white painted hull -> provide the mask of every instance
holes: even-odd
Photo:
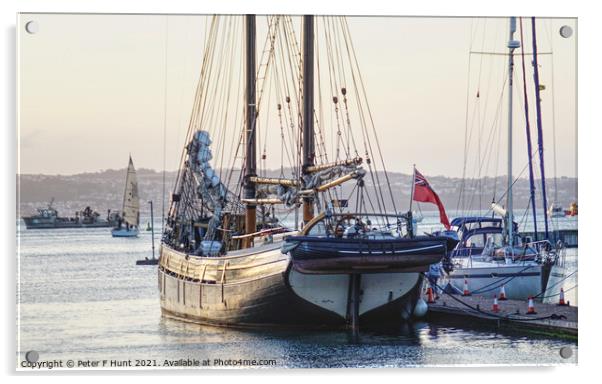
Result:
[[[562,288],[566,289],[571,287],[565,286],[566,282],[566,271],[564,267],[557,266],[553,266],[551,270],[546,290],[546,293],[543,301],[550,303],[558,303],[560,290]]]
[[[404,301],[401,310],[401,316],[407,320],[413,312],[417,297],[413,298],[422,276],[418,273],[375,273],[373,274],[361,274],[360,283],[359,313],[360,317],[396,301]],[[315,274],[303,274],[291,269],[289,276],[289,283],[294,293],[301,298],[309,302],[334,313],[344,319],[348,313],[348,306],[350,291],[349,287],[350,275],[344,274],[319,275]]]
[[[482,295],[494,295],[499,294],[499,286],[504,283],[506,297],[510,299],[525,300],[530,296],[535,296],[541,293],[543,289],[542,274],[542,266],[535,264],[531,265],[517,264],[519,265],[481,266],[475,266],[471,268],[458,268],[453,270],[448,277],[450,284],[462,292],[464,288],[464,281],[466,280],[468,284],[468,288],[471,293]]]

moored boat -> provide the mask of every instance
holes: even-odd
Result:
[[[48,229],[71,228],[93,228],[112,227],[116,222],[115,215],[109,210],[106,218],[101,218],[100,214],[89,207],[89,206],[81,211],[76,212],[74,217],[60,217],[58,211],[52,205],[54,200],[53,198],[46,208],[37,208],[38,213],[36,215],[24,216],[22,218],[27,229]]]
[[[516,18],[511,16],[509,26],[509,40],[507,44],[508,51],[508,142],[506,208],[494,202],[490,210],[501,218],[461,218],[454,220],[461,238],[459,243],[446,264],[447,277],[452,286],[459,292],[466,290],[479,294],[492,293],[496,294],[503,286],[508,298],[524,300],[530,297],[540,299],[558,294],[565,275],[564,262],[564,248],[562,244],[552,245],[549,241],[548,217],[543,152],[543,142],[540,99],[540,87],[538,73],[535,18],[531,18],[532,32],[534,79],[535,84],[540,170],[542,177],[542,196],[545,232],[543,241],[538,239],[534,176],[531,155],[528,160],[530,187],[530,201],[533,214],[534,241],[523,239],[518,235],[518,225],[514,222],[513,201],[513,149],[512,145],[513,123],[513,89],[514,51],[523,46],[522,23],[521,19],[521,41],[513,40],[517,27]],[[528,154],[532,153],[526,82],[524,52],[522,52],[522,62],[526,128]]]
[[[463,291],[466,284],[470,292],[477,294],[497,294],[503,284],[507,298],[523,300],[531,296],[540,298],[543,291],[548,296],[559,292],[560,286],[556,283],[564,277],[563,261],[564,249],[553,247],[547,241],[531,242],[526,242],[517,234],[518,225],[514,222],[515,234],[514,246],[510,248],[504,245],[504,238],[505,234],[501,219],[497,218],[477,217],[455,218],[451,225],[457,228],[461,240],[448,257],[448,263],[444,263],[447,271],[447,279],[457,291]]]
[[[426,270],[429,262],[440,259],[446,248],[445,238],[437,244],[440,251],[430,258],[426,257],[421,261],[392,268],[383,260],[395,261],[395,255],[386,256],[378,255],[368,269],[366,263],[352,263],[351,270],[305,270],[290,251],[289,233],[270,235],[265,245],[262,240],[252,248],[229,252],[226,256],[214,257],[192,256],[163,246],[159,269],[159,285],[163,312],[167,315],[192,321],[225,326],[289,326],[322,328],[345,327],[353,320],[353,287],[356,286],[357,319],[362,325],[396,323],[409,320],[412,314],[422,286],[422,271]]]
[[[161,309],[165,315],[190,321],[225,326],[252,326],[351,327],[356,330],[360,324],[399,322],[410,319],[420,295],[424,273],[430,264],[438,262],[451,248],[447,239],[414,236],[411,213],[385,212],[384,194],[376,184],[369,192],[363,177],[377,178],[376,164],[382,164],[381,174],[387,175],[384,163],[365,142],[365,159],[360,156],[351,139],[338,141],[335,161],[319,154],[325,150],[314,127],[316,112],[314,104],[314,16],[303,16],[303,50],[298,49],[290,17],[270,16],[264,62],[258,67],[255,61],[255,15],[246,15],[245,20],[245,111],[243,131],[235,133],[244,160],[241,175],[232,183],[232,170],[215,170],[212,166],[214,139],[219,150],[224,151],[225,131],[221,125],[217,130],[200,112],[223,99],[213,96],[209,67],[218,55],[209,49],[206,53],[187,140],[163,235],[158,273]],[[277,105],[278,120],[302,118],[298,125],[292,120],[286,123],[292,134],[285,134],[284,124],[280,126],[281,160],[293,153],[293,178],[286,178],[283,169],[277,178],[258,175],[256,135],[265,83],[259,80],[271,77],[268,70],[278,64],[278,55],[292,55],[301,65],[279,68],[285,75],[274,72],[282,81],[295,80],[279,89],[292,89],[296,94],[280,94],[282,102]],[[351,135],[347,96],[352,92],[362,99],[362,87],[338,86],[333,92],[331,108],[336,114],[347,113],[347,118],[339,121],[338,136]],[[349,32],[344,18],[324,18],[333,27],[333,38],[349,45]],[[208,47],[216,50],[221,19],[213,17]],[[343,196],[338,187],[347,182],[355,184],[353,196]],[[278,216],[277,205],[281,215],[295,214],[293,229]],[[348,213],[348,201],[352,197],[358,213]],[[298,211],[302,208],[303,229],[298,230]],[[375,129],[363,133],[376,141]],[[336,28],[344,29],[340,36],[334,35]],[[228,117],[219,123],[227,126]],[[363,169],[364,159],[369,169]]]

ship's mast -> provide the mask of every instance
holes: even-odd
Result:
[[[245,136],[245,145],[246,151],[245,156],[244,179],[244,195],[245,199],[255,199],[256,195],[256,190],[255,183],[250,179],[256,176],[256,70],[256,19],[255,15],[245,15],[246,39],[245,51],[246,105]],[[248,234],[256,232],[256,205],[253,203],[247,203],[245,213],[245,233]],[[243,246],[248,247],[250,242]]]
[[[303,150],[303,164],[302,169],[304,175],[308,174],[308,168],[314,165],[315,152],[314,145],[313,113],[314,85],[314,17],[311,15],[304,15],[303,20],[303,115],[302,125],[303,131],[302,140]],[[306,223],[312,219],[314,214],[313,198],[308,196],[303,198],[303,221]]]
[[[539,70],[537,52],[537,41],[536,34],[535,17],[532,17],[532,31],[533,63],[536,100],[536,110],[538,139],[538,148],[540,163],[540,168],[542,189],[543,211],[544,217],[545,239],[549,239],[549,233],[547,211],[548,208],[547,203],[546,184],[545,175],[544,156],[543,135],[542,127],[541,108]]]
[[[513,97],[513,88],[514,50],[520,47],[520,42],[513,39],[516,28],[516,18],[511,16],[510,21],[508,48],[509,48],[508,79],[508,168],[507,201],[507,223],[506,228],[508,245],[512,246],[514,245],[513,210],[513,197],[512,188],[513,184],[512,165],[512,141]]]

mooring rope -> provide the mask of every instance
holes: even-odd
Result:
[[[495,318],[502,320],[532,321],[542,320],[549,319],[561,319],[566,317],[562,315],[552,314],[548,316],[534,317],[518,317],[515,315],[510,314],[506,315],[499,315],[495,313],[481,310],[481,309],[465,302],[456,297],[449,293],[445,292],[445,290],[437,284],[433,283],[434,286],[439,289],[445,294],[449,297],[466,307],[476,312]],[[426,276],[424,272],[420,273],[424,276]]]
[[[545,290],[534,296],[532,297],[537,298],[543,294],[551,288],[552,288],[558,285],[563,282],[570,277],[576,273],[577,273],[577,270],[566,276],[565,277],[554,284],[546,288]],[[551,295],[553,296],[548,296],[550,297],[557,296],[555,295]]]
[[[547,298],[555,297],[560,295],[560,292],[558,293],[546,296],[543,296],[541,297],[542,299]],[[565,293],[570,291],[578,287],[577,283],[576,285],[568,289],[562,291]]]
[[[495,289],[499,288],[507,283],[520,276],[520,274],[530,268],[535,267],[530,265],[519,271],[515,276],[511,276],[504,278],[501,280],[495,281],[480,288],[473,291],[473,293],[477,293],[475,294],[489,292]],[[501,283],[487,290],[484,290],[484,288],[487,288],[496,283]]]

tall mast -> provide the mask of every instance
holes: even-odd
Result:
[[[540,87],[537,52],[536,31],[535,17],[532,17],[532,39],[533,57],[534,77],[536,100],[536,114],[537,120],[538,144],[540,163],[540,168],[542,187],[543,208],[544,216],[545,239],[549,238],[548,232],[547,201],[545,178],[544,156],[543,137],[541,113]]]
[[[314,17],[306,14],[303,18],[303,118],[302,122],[303,132],[302,142],[303,148],[303,174],[306,176],[308,167],[314,165],[315,152],[314,145],[313,113],[314,85]],[[314,214],[313,198],[309,197],[304,197],[303,202],[303,219],[305,223],[312,219]]]
[[[246,39],[245,51],[246,105],[245,136],[246,159],[244,173],[244,195],[245,199],[255,199],[256,195],[255,183],[251,181],[251,177],[256,176],[256,77],[256,22],[255,15],[245,15]],[[247,204],[245,212],[245,233],[249,234],[256,232],[256,204]],[[245,246],[250,246],[248,242]]]
[[[529,175],[530,191],[530,197],[533,216],[534,236],[536,242],[538,238],[537,217],[536,212],[535,189],[535,185],[533,168],[532,153],[531,129],[530,125],[529,112],[528,97],[526,81],[525,59],[522,20],[522,18],[519,19],[520,24],[521,52],[521,60],[523,84],[523,92],[525,116],[527,142]]]
[[[508,174],[507,197],[507,223],[506,228],[508,243],[510,246],[514,246],[513,209],[513,198],[512,187],[513,183],[512,166],[512,135],[513,103],[513,88],[514,50],[520,46],[520,42],[513,39],[516,28],[516,18],[511,16],[510,21],[508,48],[509,48],[508,79]]]

